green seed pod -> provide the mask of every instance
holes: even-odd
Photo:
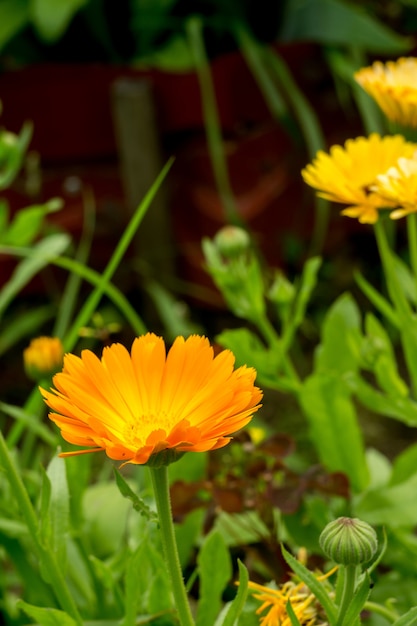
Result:
[[[319,539],[320,546],[326,555],[337,564],[346,565],[358,565],[369,562],[375,554],[378,546],[376,531],[367,523],[356,518],[340,517],[327,525],[322,532]]]

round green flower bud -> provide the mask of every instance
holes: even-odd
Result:
[[[245,252],[250,248],[250,235],[243,229],[232,225],[224,227],[218,231],[214,238],[215,243],[219,252],[227,259],[236,257]]]
[[[322,532],[319,539],[320,546],[326,555],[337,564],[346,565],[356,565],[367,563],[375,555],[378,545],[376,532],[369,524],[356,518],[340,517],[327,525]]]

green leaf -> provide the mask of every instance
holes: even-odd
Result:
[[[26,122],[18,135],[0,129],[0,189],[5,189],[11,185],[22,165],[23,159],[32,135],[32,123]]]
[[[291,625],[292,626],[301,626],[300,622],[297,617],[292,607],[291,601],[289,600],[288,599],[286,606],[286,610],[290,619]]]
[[[321,372],[332,371],[339,374],[349,371],[356,371],[359,367],[361,356],[360,352],[362,341],[360,326],[361,320],[359,308],[350,294],[342,294],[335,302],[329,310],[323,322],[321,343],[316,354],[315,371]]]
[[[358,492],[362,491],[368,483],[369,477],[365,454],[364,444],[354,405],[350,397],[350,392],[344,380],[337,373],[331,374],[314,374],[305,380],[300,392],[300,402],[304,412],[309,421],[311,437],[323,465],[331,471],[340,471],[346,473],[354,490]]]
[[[212,531],[206,538],[198,556],[198,562],[200,582],[200,598],[197,611],[196,626],[213,626],[222,606],[222,595],[226,585],[230,581],[232,574],[231,562],[229,552],[222,537],[218,531]]]
[[[54,304],[49,304],[38,307],[31,307],[31,314],[27,315],[27,310],[18,311],[14,310],[13,317],[10,316],[7,321],[7,326],[5,326],[0,333],[0,356],[7,352],[18,342],[27,337],[33,337],[40,333],[39,329],[49,320],[54,317],[56,310]]]
[[[88,0],[31,0],[31,15],[32,21],[40,37],[47,43],[52,43],[57,40],[63,35],[74,15]]]
[[[37,435],[39,438],[52,447],[56,447],[57,441],[57,436],[46,425],[39,421],[39,417],[36,415],[28,413],[20,407],[4,403],[0,401],[0,411],[1,411],[12,418],[25,424],[25,428]]]
[[[393,463],[391,476],[390,480],[390,484],[393,485],[399,484],[405,481],[416,472],[417,464],[417,442],[408,447],[396,457]]]
[[[17,266],[8,282],[6,282],[0,292],[0,316],[14,298],[30,281],[37,273],[49,263],[50,259],[63,253],[70,243],[70,237],[63,233],[48,236],[43,239],[34,245],[28,258],[23,259]],[[13,248],[5,247],[0,247],[0,255],[3,251],[9,254],[13,252]]]
[[[91,545],[92,552],[100,558],[105,558],[116,553],[124,543],[126,530],[127,518],[131,510],[131,504],[126,500],[120,497],[120,493],[113,481],[108,483],[100,482],[89,486],[84,492],[83,502],[84,522],[84,532]]]
[[[44,220],[45,215],[60,210],[64,204],[60,198],[55,198],[43,204],[26,207],[18,212],[1,239],[1,243],[5,245],[18,246],[26,246],[30,244],[39,233]]]
[[[19,33],[29,21],[29,0],[3,0],[0,4],[0,50],[2,50],[13,37]]]
[[[353,374],[346,377],[346,381],[351,391],[364,406],[375,413],[401,421],[410,426],[417,426],[417,403],[411,399],[398,396],[393,398],[384,393],[380,392],[364,380],[360,375]]]
[[[412,44],[410,39],[397,34],[368,14],[360,7],[337,0],[292,0],[287,7],[278,37],[282,41],[293,41],[306,40],[339,46],[358,46],[369,52],[391,55],[404,53],[410,49]]]
[[[27,603],[22,600],[18,600],[16,604],[17,607],[25,612],[28,616],[32,618],[41,626],[77,626],[77,622],[65,612],[57,609],[38,607]]]
[[[69,519],[69,494],[66,476],[66,468],[64,459],[57,456],[55,456],[48,466],[46,474],[49,480],[50,486],[50,495],[48,505],[48,509],[46,513],[50,530],[49,543],[52,550],[56,555],[61,568],[65,570],[66,564],[66,544],[70,526]]]
[[[333,626],[336,622],[336,607],[334,604],[327,591],[310,570],[309,570],[290,554],[282,544],[281,548],[284,559],[298,578],[304,582],[309,589],[314,595],[322,606],[327,616],[330,625]]]
[[[412,607],[408,612],[403,615],[392,624],[392,626],[412,626],[416,624],[417,622],[417,607]]]
[[[227,604],[219,616],[215,623],[215,626],[238,626],[239,622],[239,618],[245,606],[248,590],[249,575],[246,566],[238,559],[239,577],[239,582],[238,591],[233,601]]]
[[[189,46],[183,35],[173,35],[164,46],[157,49],[150,54],[135,57],[134,61],[143,66],[155,67],[168,72],[188,72],[194,70],[194,60]]]
[[[399,317],[395,309],[391,305],[388,300],[381,295],[365,278],[360,272],[355,272],[354,275],[355,281],[358,285],[364,294],[381,314],[396,328],[400,327]]]
[[[117,486],[122,496],[129,499],[132,502],[134,510],[135,510],[145,517],[148,521],[157,521],[158,517],[157,513],[150,508],[130,487],[129,485],[117,469],[113,468]]]
[[[371,589],[370,582],[370,578],[369,573],[365,572],[363,579],[358,586],[343,618],[342,626],[351,626],[357,623],[358,618],[364,606],[364,605],[370,594]]]
[[[282,362],[282,356],[277,348],[268,349],[253,332],[246,328],[240,328],[241,329],[225,330],[216,336],[216,341],[222,346],[231,350],[235,356],[237,366],[246,365],[254,367],[257,372],[257,380],[263,386],[284,391],[290,391],[294,390],[294,385],[291,381],[279,375]]]
[[[355,516],[366,521],[372,525],[385,525],[390,528],[413,527],[417,525],[417,502],[415,495],[417,488],[417,473],[415,473],[406,480],[400,483],[367,491],[359,497],[355,505]]]
[[[375,373],[376,379],[379,385],[388,395],[396,397],[405,397],[409,395],[409,390],[407,385],[401,378],[398,372],[397,361],[395,353],[388,335],[384,328],[374,315],[368,314],[365,320],[365,327],[367,336],[364,345],[368,353],[365,357],[369,369]]]

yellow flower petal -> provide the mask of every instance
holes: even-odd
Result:
[[[130,354],[120,343],[104,348],[101,359],[86,349],[79,357],[70,354],[65,356],[63,371],[53,377],[54,389],[40,391],[51,410],[49,416],[58,426],[64,439],[73,444],[91,447],[89,451],[104,450],[111,459],[138,464],[147,463],[151,456],[170,449],[180,452],[212,450],[227,445],[230,435],[245,426],[260,407],[262,392],[255,385],[255,369],[243,366],[234,370],[234,356],[228,349],[216,356],[207,338],[198,336],[177,337],[167,355],[163,339],[149,333],[134,340]],[[65,456],[87,452],[86,450],[64,453]]]
[[[417,148],[417,144],[408,142],[400,135],[381,137],[375,133],[367,137],[361,137],[347,140],[343,146],[333,146],[328,154],[322,151],[318,152],[316,158],[301,171],[303,179],[306,183],[317,190],[319,196],[326,198],[334,202],[351,205],[342,212],[350,217],[354,217],[365,223],[374,223],[378,218],[378,210],[392,205],[390,200],[380,195],[374,187],[378,175],[383,174],[391,167],[395,165],[400,157],[411,158]]]
[[[417,127],[417,59],[412,57],[401,58],[396,61],[389,61],[384,64],[377,60],[372,66],[360,69],[355,75],[356,80],[369,95],[373,97],[388,119],[404,126]]]

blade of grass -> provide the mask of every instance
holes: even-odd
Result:
[[[77,341],[79,328],[88,324],[105,290],[121,261],[137,230],[152,202],[159,188],[166,176],[173,163],[173,158],[170,158],[133,215],[114,251],[101,277],[100,281],[94,290],[90,295],[74,321],[67,335],[64,340],[64,346],[65,350],[70,351]]]
[[[56,337],[63,337],[69,326],[77,301],[77,297],[81,284],[81,275],[72,271],[67,281],[64,291],[60,300],[60,304],[53,333]],[[83,190],[83,204],[84,208],[83,217],[83,225],[81,237],[75,256],[75,260],[82,265],[86,266],[88,261],[92,241],[94,232],[96,208],[92,190],[88,187]]]
[[[198,17],[192,17],[187,21],[186,28],[189,43],[193,56],[201,92],[201,97],[207,142],[217,189],[223,205],[225,219],[229,222],[236,225],[243,225],[242,220],[237,210],[235,197],[230,183],[221,130],[212,78],[203,40],[202,29],[202,20]]]

